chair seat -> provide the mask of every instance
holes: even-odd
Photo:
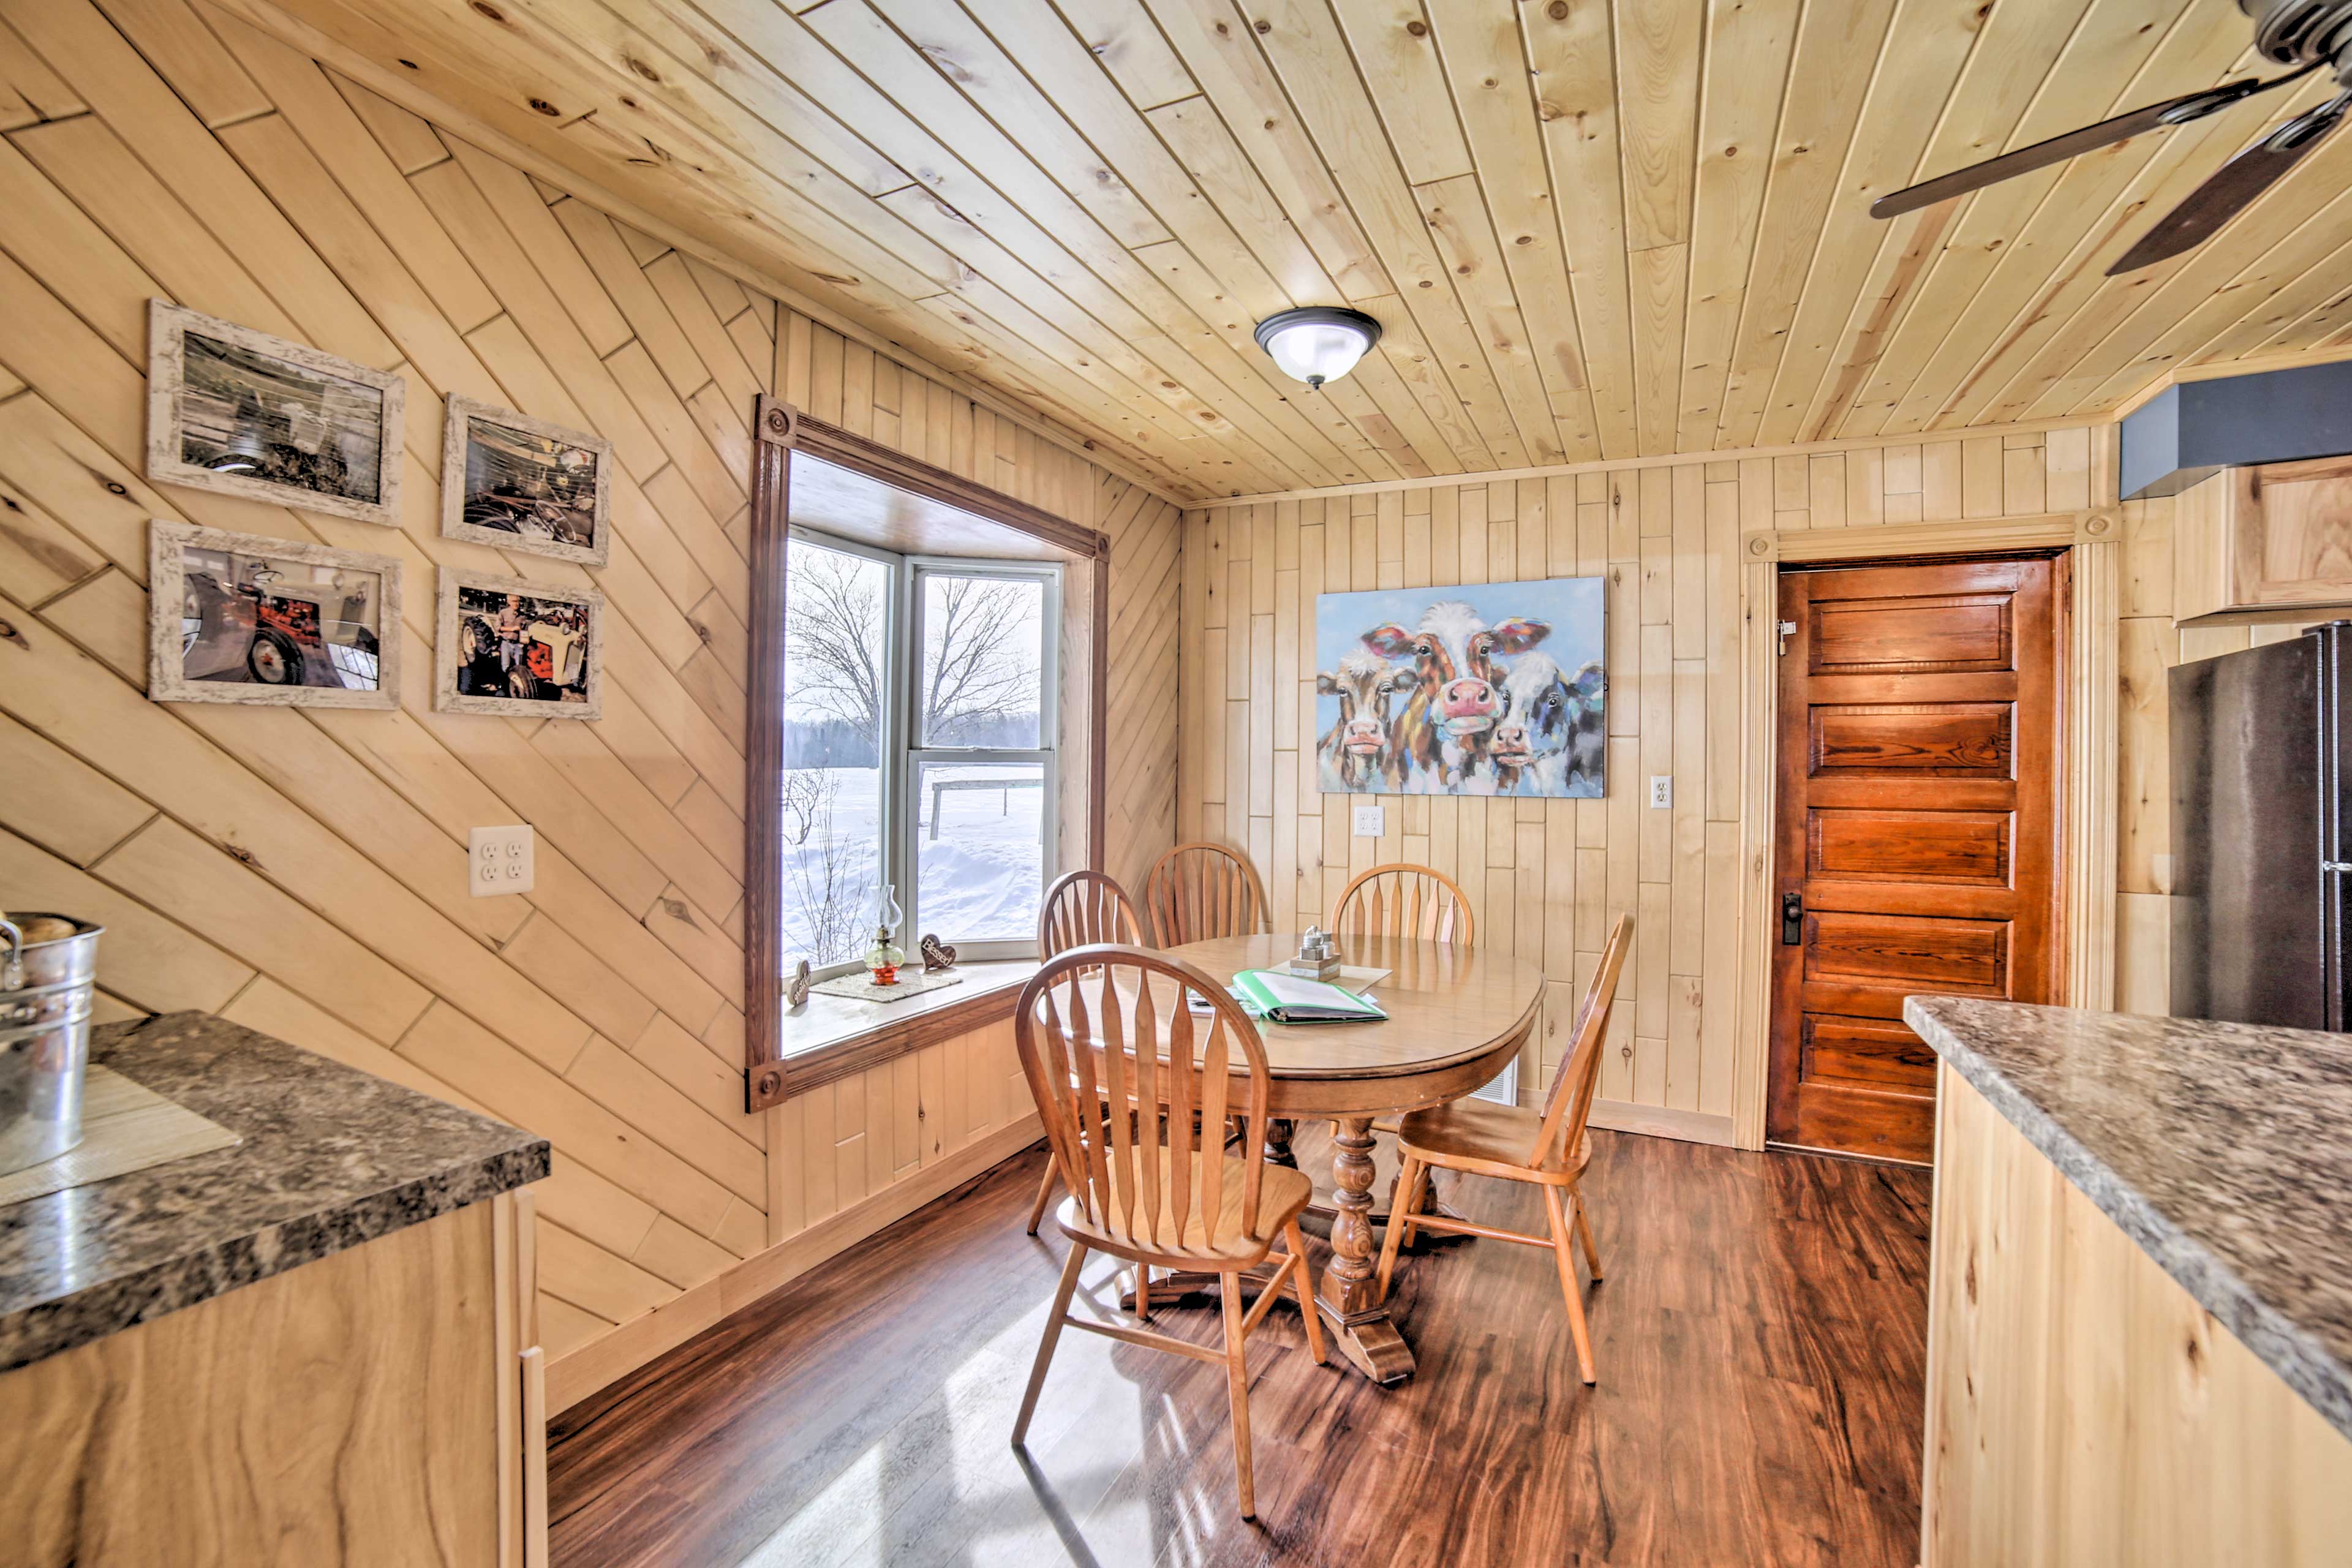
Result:
[[[1400,1150],[1433,1164],[1552,1185],[1572,1186],[1590,1161],[1590,1144],[1580,1148],[1574,1159],[1559,1169],[1532,1170],[1526,1163],[1538,1135],[1543,1117],[1535,1110],[1475,1098],[1467,1098],[1408,1113],[1400,1121]]]
[[[1066,1196],[1056,1212],[1056,1222],[1066,1236],[1084,1246],[1133,1260],[1172,1268],[1202,1267],[1218,1272],[1246,1266],[1264,1258],[1286,1225],[1305,1208],[1312,1195],[1312,1180],[1295,1169],[1262,1163],[1260,1196],[1255,1227],[1244,1226],[1242,1216],[1244,1188],[1249,1167],[1241,1158],[1223,1157],[1221,1205],[1204,1227],[1200,1207],[1203,1175],[1197,1152],[1158,1150],[1159,1224],[1151,1224],[1139,1183],[1135,1185],[1135,1212],[1131,1221],[1114,1213],[1098,1223],[1087,1216],[1076,1196]],[[1172,1163],[1179,1159],[1195,1163],[1189,1175],[1192,1212],[1181,1236],[1172,1213]]]

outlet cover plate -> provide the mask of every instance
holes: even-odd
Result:
[[[530,892],[534,886],[534,830],[528,825],[494,827],[478,827],[471,830],[468,848],[469,892],[477,898]]]
[[[1353,831],[1356,836],[1379,837],[1385,833],[1385,808],[1381,805],[1359,805],[1353,808]]]
[[[1653,809],[1671,809],[1673,803],[1673,779],[1671,775],[1651,775],[1649,781],[1648,805]]]

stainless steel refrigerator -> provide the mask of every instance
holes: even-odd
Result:
[[[2352,781],[2352,733],[2344,711],[2352,621],[2318,626],[2296,638],[2176,667],[2168,674],[2174,880],[2170,999],[2173,1015],[2338,1031],[2352,1027],[2352,1005],[2347,1005],[2347,899],[2352,885],[2352,845],[2346,842],[2347,781]]]

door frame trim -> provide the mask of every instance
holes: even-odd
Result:
[[[1741,703],[1739,857],[1743,928],[1735,1021],[1732,1128],[1737,1147],[1763,1149],[1769,1077],[1772,942],[1778,926],[1773,885],[1778,713],[1778,584],[1783,563],[1894,563],[1920,558],[2055,548],[2067,552],[2072,580],[2059,658],[2065,706],[2059,716],[2058,942],[2063,994],[2070,1005],[2105,1010],[2113,1006],[2116,948],[2120,512],[2111,500],[2081,511],[1834,530],[1751,530],[1740,542]],[[2112,429],[2095,430],[2093,470],[2105,495],[2112,493]]]

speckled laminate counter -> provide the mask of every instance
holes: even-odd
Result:
[[[530,1183],[549,1174],[551,1151],[545,1141],[205,1014],[182,1013],[94,1031],[92,1059],[242,1135],[242,1144],[0,1209],[0,1372],[7,1371]]]
[[[2190,1295],[2344,1435],[2352,1438],[2352,1036],[1955,998],[1913,997],[1904,1016],[1936,1052]]]

